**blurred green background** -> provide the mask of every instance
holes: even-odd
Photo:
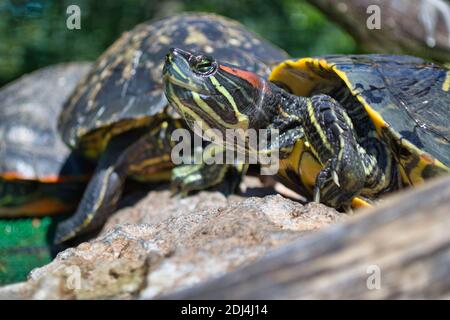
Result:
[[[147,20],[184,11],[199,11],[214,12],[236,19],[246,26],[284,49],[293,56],[315,55],[329,53],[353,53],[356,47],[352,39],[340,29],[327,20],[320,12],[302,0],[275,0],[271,1],[245,0],[236,1],[220,0],[200,0],[196,1],[176,0],[121,0],[92,1],[88,0],[0,0],[0,86],[24,74],[44,66],[60,62],[90,60],[95,60],[123,32],[132,28],[137,24]],[[82,16],[81,23],[81,30],[67,30],[66,25],[66,8],[73,3],[80,7]]]
[[[350,53],[355,52],[356,47],[352,39],[339,28],[327,20],[322,14],[302,0],[284,0],[268,1],[246,0],[235,1],[221,0],[202,0],[194,1],[172,0],[161,1],[147,0],[109,0],[105,1],[77,0],[0,0],[0,86],[41,67],[61,62],[94,60],[125,31],[131,29],[137,24],[151,19],[170,15],[184,11],[200,11],[213,12],[236,19],[252,30],[286,50],[290,55],[299,57],[312,54],[339,53]],[[47,217],[42,219],[2,219],[0,223],[0,285],[24,280],[31,269],[47,263],[51,260],[51,254],[46,241],[50,228],[54,225],[54,218]],[[81,30],[69,30],[66,26],[67,6],[77,4],[81,10]]]

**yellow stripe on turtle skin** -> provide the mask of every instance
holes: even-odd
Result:
[[[332,147],[326,136],[326,135],[318,121],[315,115],[315,112],[314,107],[311,100],[309,98],[307,101],[307,108],[310,119],[312,124],[315,128],[320,137],[321,141],[328,150],[332,153],[333,151]],[[313,152],[315,156],[319,158],[318,153],[318,152],[311,144],[310,147]]]
[[[311,194],[303,195],[309,197],[312,195],[318,173],[322,170],[322,166],[316,158],[309,152],[309,148],[304,140],[298,140],[295,144],[289,157],[280,160],[280,168],[278,174],[286,181],[288,181],[294,185],[290,187],[295,187],[296,182],[291,180],[290,177],[285,173],[289,170],[296,172],[301,182]],[[370,203],[360,197],[356,197],[352,199],[351,207],[357,209],[367,207],[373,207]]]
[[[227,89],[213,76],[212,76],[208,79],[210,79],[212,83],[215,87],[228,101],[232,107],[234,111],[236,117],[238,121],[237,125],[234,125],[230,128],[238,128],[247,129],[249,121],[247,116],[246,116],[240,112],[234,99]]]
[[[171,66],[176,73],[184,79],[190,83],[192,83],[192,81],[184,74],[183,73],[179,68],[177,64],[173,63],[172,62]]]
[[[204,101],[203,101],[198,93],[192,91],[191,93],[194,101],[199,107],[201,109],[207,113],[210,117],[214,119],[215,123],[220,124],[225,128],[242,128],[247,129],[248,125],[248,118],[242,114],[237,111],[236,117],[238,118],[238,122],[234,125],[224,122],[220,116]],[[204,119],[194,111],[184,105],[177,97],[173,92],[172,86],[169,86],[170,93],[171,99],[178,109],[180,110],[181,114],[187,114],[197,122],[201,127],[205,131],[211,128]],[[235,111],[238,110],[233,98],[229,95],[228,91],[220,85],[216,87],[229,101]]]
[[[290,171],[295,172],[299,178],[302,185],[311,193],[303,196],[311,196],[313,190],[317,175],[322,168],[322,166],[314,157],[311,153],[307,151],[309,148],[306,144],[305,140],[301,139],[296,142],[288,157],[280,160],[280,166],[278,173],[285,181],[289,181],[293,184],[293,188],[299,181],[292,181],[286,172]]]
[[[72,229],[71,232],[61,239],[58,241],[61,243],[66,241],[74,236],[79,233],[79,231],[85,228],[90,224],[93,219],[95,214],[94,213],[98,211],[99,208],[103,202],[106,192],[108,185],[106,181],[110,176],[114,170],[114,168],[108,168],[105,174],[105,176],[102,182],[101,183],[101,189],[99,197],[98,197],[93,209],[90,213],[87,214],[81,225],[78,226]]]
[[[419,157],[418,163],[413,168],[410,172],[406,172],[406,168],[410,162],[403,158],[398,159],[399,164],[398,165],[403,182],[409,185],[416,185],[424,183],[424,179],[422,174],[425,167],[430,166],[436,168],[437,175],[446,171],[449,173],[450,169],[437,159],[427,153],[422,151],[413,144],[405,139],[404,139],[386,123],[380,114],[371,107],[369,105],[361,95],[357,94],[356,97],[363,106],[365,110],[374,123],[376,131],[381,138],[383,135],[382,131],[385,130],[389,133],[391,139],[402,145],[405,148],[413,155],[408,158],[415,156]],[[345,75],[341,73],[344,81],[349,88],[349,82]],[[352,94],[356,94],[352,92]]]
[[[146,159],[137,164],[134,164],[130,165],[129,170],[132,172],[139,172],[144,171],[144,168],[149,167],[153,167],[159,164],[170,163],[171,163],[171,159],[170,154],[165,154],[158,157],[154,157],[152,158]]]
[[[416,185],[424,183],[423,171],[428,165],[436,168],[437,173],[448,171],[450,170],[440,161],[428,154],[424,152],[408,141],[401,138],[399,134],[390,128],[390,127],[384,120],[381,115],[370,106],[361,95],[351,90],[352,87],[350,82],[345,73],[333,67],[334,70],[345,83],[351,92],[363,106],[365,110],[374,123],[377,132],[379,136],[382,136],[382,129],[387,130],[395,141],[401,141],[402,146],[408,149],[411,154],[410,158],[416,155],[419,157],[419,161],[410,172],[406,172],[406,168],[408,167],[408,161],[400,158],[398,167],[399,167],[402,179],[404,183],[409,184]]]
[[[386,123],[380,114],[371,107],[359,93],[353,91],[352,88],[353,88],[352,84],[345,73],[341,71],[334,66],[333,65],[332,69],[339,77],[339,78],[343,80],[347,87],[350,91],[358,100],[363,106],[365,110],[374,123],[375,126],[378,134],[381,134],[381,128],[387,127]]]
[[[442,88],[443,91],[448,92],[450,88],[450,70],[448,71],[447,72],[446,77],[443,83]]]
[[[401,141],[402,145],[408,149],[410,153],[419,157],[418,162],[409,173],[404,169],[408,167],[408,161],[400,158],[398,166],[404,183],[414,185],[424,183],[423,172],[428,165],[434,167],[437,175],[440,173],[449,172],[450,169],[441,162],[418,148],[408,141],[400,137],[384,120],[380,113],[373,109],[358,92],[352,91],[353,87],[346,74],[340,70],[333,64],[328,64],[325,59],[307,58],[296,61],[287,61],[282,63],[275,67],[269,78],[272,81],[279,81],[288,85],[295,95],[309,95],[312,89],[320,82],[332,82],[316,74],[309,68],[308,64],[318,71],[320,67],[336,74],[338,78],[342,80],[350,91],[358,100],[363,106],[365,110],[374,123],[377,133],[380,137],[383,136],[382,131],[386,130],[391,136],[389,138],[395,141]],[[443,91],[450,90],[450,72],[449,70],[443,84]],[[300,68],[305,74],[300,74],[296,68]]]
[[[226,128],[230,127],[229,123],[224,122],[220,116],[203,100],[202,99],[198,93],[193,92],[191,93],[195,102],[199,107],[201,109],[207,113],[210,117],[214,119],[215,123],[221,124],[223,126],[222,127]]]
[[[169,93],[171,98],[171,102],[172,102],[176,105],[175,108],[178,109],[180,114],[183,115],[189,115],[193,120],[194,118],[194,123],[197,123],[197,125],[200,125],[202,130],[206,130],[210,129],[210,128],[204,120],[197,114],[189,108],[184,105],[178,98],[175,94],[174,94],[172,85],[171,85],[169,86],[168,87],[170,92]],[[189,126],[192,123],[188,123]]]
[[[391,136],[397,141],[401,141],[402,146],[408,149],[411,154],[419,156],[419,161],[410,172],[406,172],[405,168],[409,166],[405,159],[399,159],[399,167],[403,182],[407,184],[415,185],[424,183],[424,179],[422,174],[427,165],[436,168],[437,175],[446,171],[449,173],[450,169],[437,159],[424,152],[408,141],[401,138],[399,134],[392,129],[390,127],[384,120],[381,115],[370,106],[360,94],[352,91],[351,83],[345,73],[333,67],[333,69],[344,82],[351,92],[363,106],[365,110],[374,123],[377,132],[381,137],[383,128],[388,131]]]
[[[352,85],[345,73],[336,68],[335,64],[329,64],[325,59],[309,58],[304,58],[296,61],[287,61],[280,64],[274,68],[269,78],[270,81],[279,81],[287,85],[292,90],[293,94],[301,96],[309,96],[312,90],[320,83],[326,83],[328,82],[331,87],[340,78],[351,92],[360,102],[365,108],[369,115],[373,120],[378,129],[387,125],[379,114],[370,107],[363,97],[352,91]],[[308,66],[312,66],[314,69],[323,70],[330,72],[330,78],[325,78],[320,76],[313,70]],[[303,75],[299,73],[299,69],[305,73]],[[335,74],[335,79],[331,76]]]

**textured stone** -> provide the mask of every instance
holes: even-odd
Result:
[[[170,191],[153,191],[132,206],[121,209],[113,215],[97,238],[61,252],[50,264],[32,271],[27,282],[0,288],[0,298],[64,299],[119,298],[154,298],[224,274],[249,263],[264,255],[270,250],[341,219],[343,215],[332,209],[319,204],[302,205],[279,195],[270,195],[263,197],[224,196],[217,192],[204,192],[185,198],[171,196]]]

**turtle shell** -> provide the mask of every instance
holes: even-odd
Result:
[[[27,75],[0,89],[0,217],[38,216],[42,215],[55,214],[72,210],[77,202],[93,170],[91,165],[79,154],[69,149],[61,139],[57,130],[57,122],[58,116],[65,101],[80,79],[87,74],[90,64],[86,63],[73,63],[56,65],[39,70]]]
[[[85,174],[86,170],[78,160],[74,158],[67,159],[71,156],[71,151],[60,138],[57,128],[57,120],[63,104],[82,77],[86,75],[90,67],[90,63],[71,63],[57,65],[44,68],[27,75],[0,89],[0,177],[9,180],[36,180],[42,182],[56,182],[62,179],[62,174],[67,178],[78,178],[80,174]]]
[[[163,92],[162,71],[165,56],[172,47],[202,52],[213,55],[219,59],[237,65],[266,77],[270,74],[270,66],[287,58],[285,52],[245,29],[242,25],[237,22],[214,14],[198,13],[186,13],[141,24],[130,31],[123,34],[98,60],[85,81],[78,86],[60,117],[59,128],[64,141],[73,148],[80,148],[88,157],[97,157],[112,136],[133,128],[145,125],[152,121],[155,115],[175,114],[166,108],[168,104]]]
[[[426,179],[449,171],[450,163],[450,70],[446,68],[418,58],[407,56],[379,55],[350,55],[346,56],[328,56],[316,58],[306,58],[295,61],[286,61],[274,68],[269,80],[281,85],[297,95],[306,96],[319,93],[329,94],[337,91],[341,87],[347,87],[362,105],[374,124],[379,137],[387,142],[398,161],[403,180],[408,184],[420,183]]]

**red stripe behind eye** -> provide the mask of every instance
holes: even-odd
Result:
[[[260,78],[255,74],[254,73],[238,69],[232,68],[225,66],[221,65],[218,67],[226,72],[234,75],[245,80],[250,83],[253,87],[260,89],[263,87]]]

